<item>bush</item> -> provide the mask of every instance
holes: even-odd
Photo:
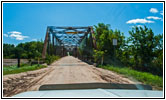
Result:
[[[20,67],[29,66],[31,65],[27,63],[22,63],[21,62]]]
[[[47,54],[45,61],[45,62],[49,65],[54,62],[54,61],[59,59],[61,57],[53,55],[52,56],[50,55],[48,56]]]

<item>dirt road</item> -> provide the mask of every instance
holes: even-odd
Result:
[[[66,56],[55,62],[47,68],[36,71],[32,71],[27,73],[27,79],[26,77],[25,79],[26,75],[24,75],[25,80],[23,78],[19,80],[19,78],[18,76],[22,77],[21,74],[12,75],[8,75],[3,77],[3,85],[5,90],[4,95],[5,96],[11,96],[18,93],[26,91],[31,91],[38,90],[41,85],[48,84],[56,84],[75,83],[86,83],[99,82],[108,83],[106,82],[114,83],[118,83],[133,84],[134,82],[126,78],[111,71],[106,70],[99,68],[97,68],[93,66],[81,61],[78,59],[71,56]],[[14,79],[11,81],[14,81],[16,75],[18,80],[17,80],[16,84],[14,84],[7,81],[10,79]],[[11,88],[11,83],[14,88],[13,90],[8,91],[9,89],[7,88]],[[38,72],[39,74],[34,77],[32,75],[36,75],[34,74]],[[31,73],[31,79],[28,77]],[[20,82],[21,80],[22,84]],[[29,80],[27,81],[28,78]],[[23,81],[25,81],[26,79],[26,82]]]

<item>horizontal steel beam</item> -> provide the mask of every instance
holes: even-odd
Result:
[[[88,29],[92,27],[93,26],[83,27],[60,27],[52,26],[48,26],[49,28],[56,29]]]
[[[56,31],[52,30],[51,33],[54,34],[58,33],[59,34],[75,34],[86,33],[86,31],[77,31],[73,32],[62,30],[64,31]]]

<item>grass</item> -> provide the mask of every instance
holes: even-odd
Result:
[[[33,66],[27,65],[23,66],[19,68],[18,69],[16,65],[13,66],[3,67],[3,75],[14,74],[24,72],[31,71],[43,68],[47,67],[48,66],[40,65],[38,67],[37,63],[36,65],[31,65]]]
[[[131,77],[143,83],[144,84],[150,85],[156,89],[162,89],[163,85],[163,78],[159,76],[151,74],[151,73],[137,71],[126,67],[122,67],[108,66],[99,66],[102,68],[110,70],[116,72],[120,74],[122,74],[128,77]]]

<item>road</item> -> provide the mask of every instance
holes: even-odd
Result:
[[[38,90],[39,87],[44,84],[60,84],[77,83],[85,83],[100,82],[107,83],[105,82],[118,83],[134,83],[128,79],[114,73],[110,71],[105,70],[100,68],[97,68],[91,65],[86,64],[88,63],[83,62],[80,60],[71,56],[67,56],[52,64],[50,67],[53,67],[52,71],[39,81],[33,86],[28,90]]]
[[[123,76],[107,70],[95,67],[92,65],[90,65],[78,59],[71,56],[67,56],[60,59],[49,66],[47,68],[36,71],[32,71],[24,74],[23,73],[14,75],[8,75],[3,77],[3,85],[5,89],[4,94],[4,96],[11,96],[18,93],[26,91],[34,91],[38,90],[41,85],[48,84],[59,84],[78,83],[90,83],[94,82],[111,83],[118,83],[131,84],[135,84],[135,82],[130,80],[131,79],[126,78]],[[9,89],[10,88],[12,87],[10,85],[11,83],[14,88],[13,90]],[[9,79],[12,80],[12,83],[9,82]],[[15,78],[16,80],[17,78],[17,83],[16,81],[14,85]],[[23,76],[21,75],[24,75],[24,78],[22,78]],[[39,73],[36,75],[34,74]],[[26,80],[26,82],[23,81]]]

